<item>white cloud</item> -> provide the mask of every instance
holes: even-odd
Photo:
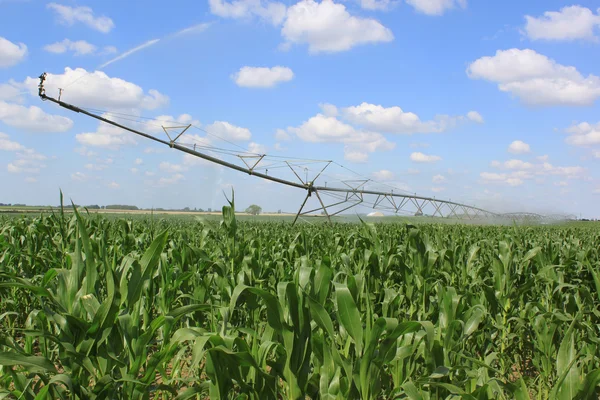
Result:
[[[112,189],[117,189],[121,186],[119,184],[115,182],[111,182],[106,186]]]
[[[600,121],[596,125],[585,122],[570,126],[566,131],[570,135],[566,138],[566,142],[571,145],[578,146],[585,146],[596,145],[600,144]]]
[[[9,100],[17,102],[22,102],[21,94],[24,94],[19,87],[19,84],[11,80],[9,83],[0,83],[0,100]]]
[[[419,152],[414,152],[410,154],[410,158],[413,162],[426,163],[431,163],[439,161],[443,158],[433,155],[427,155],[423,153]]]
[[[361,8],[368,10],[377,10],[384,11],[390,9],[393,4],[392,0],[360,0],[360,4]]]
[[[558,40],[571,41],[576,39],[593,40],[597,39],[594,29],[600,27],[600,14],[594,14],[592,10],[578,5],[564,7],[558,11],[551,11],[545,12],[543,16],[539,17],[526,16],[525,33],[530,40]]]
[[[446,189],[443,187],[433,187],[432,186],[431,191],[436,193],[444,191]]]
[[[408,169],[407,169],[406,173],[410,175],[415,175],[420,174],[420,171],[418,169],[410,168]]]
[[[445,177],[440,174],[433,176],[432,181],[434,183],[438,183],[438,184],[443,182],[447,179]]]
[[[26,107],[21,105],[0,101],[0,121],[10,126],[17,128],[35,132],[64,132],[70,129],[73,125],[73,121],[68,118],[56,115],[47,114],[40,108],[36,106],[32,106]]]
[[[373,171],[373,175],[376,180],[381,181],[388,181],[393,180],[395,176],[394,173],[388,170],[382,170],[374,172]]]
[[[248,146],[248,152],[256,154],[265,154],[267,151],[266,146],[254,142],[250,142]]]
[[[563,187],[568,186],[568,182],[564,181],[558,181],[560,182],[555,182],[554,185],[556,186]]]
[[[64,73],[59,75],[48,74],[45,84],[46,93],[58,95],[58,88],[65,88],[62,97],[64,101],[87,107],[106,109],[124,109],[130,111],[134,109],[154,109],[168,104],[168,97],[151,88],[146,94],[141,87],[135,84],[119,78],[112,78],[100,71],[89,72],[81,68],[73,69],[66,67]],[[37,96],[39,78],[28,77],[24,83],[33,96]],[[68,85],[76,81],[76,84]]]
[[[415,133],[423,133],[442,132],[454,126],[460,121],[466,119],[461,116],[456,116],[438,115],[433,121],[421,121],[419,117],[415,113],[403,111],[400,107],[395,106],[387,108],[380,105],[370,104],[364,102],[357,106],[348,107],[343,109],[342,114],[345,119],[353,123],[375,131],[390,133],[408,134]]]
[[[249,129],[236,126],[224,121],[216,121],[212,124],[208,125],[204,127],[206,131],[221,138],[232,141],[247,141],[251,139],[251,133]]]
[[[63,41],[47,45],[44,48],[45,51],[57,54],[62,54],[68,51],[73,52],[75,56],[86,55],[90,55],[95,53],[98,47],[84,40],[72,41],[68,39],[64,39]]]
[[[265,67],[256,67],[244,66],[239,71],[232,75],[232,78],[238,86],[242,87],[257,88],[270,88],[276,86],[278,83],[291,81],[295,75],[289,67],[276,66],[271,68]]]
[[[159,179],[158,184],[161,186],[171,185],[179,182],[185,179],[184,175],[178,173],[166,178],[164,177]]]
[[[237,0],[230,2],[223,0],[209,0],[210,9],[212,14],[225,18],[240,19],[248,19],[256,17],[275,25],[281,24],[285,18],[286,14],[286,7],[283,3],[264,0]]]
[[[443,14],[448,10],[458,7],[462,8],[466,8],[467,4],[467,0],[406,0],[407,4],[408,4],[415,8],[417,11],[427,15],[434,16],[438,16]]]
[[[497,83],[499,90],[510,93],[518,97],[526,104],[544,106],[566,105],[571,106],[585,106],[593,104],[600,95],[600,77],[593,75],[583,76],[575,67],[562,65],[549,58],[530,49],[511,49],[507,50],[498,50],[495,56],[480,58],[468,66],[467,73],[471,79],[482,79]]]
[[[0,150],[14,152],[24,150],[25,148],[24,146],[17,142],[12,141],[7,134],[0,132]]]
[[[135,165],[141,165],[143,164],[143,160],[140,158],[136,158],[135,161]]]
[[[131,49],[126,51],[112,59],[102,64],[99,68],[101,69],[115,62],[123,59],[139,51],[149,47],[159,42],[161,40],[159,39],[153,39],[145,42]]]
[[[548,161],[549,157],[548,155],[541,155],[543,156],[539,156],[535,157],[538,158],[536,159],[543,162]]]
[[[84,174],[80,172],[76,172],[72,174],[71,175],[71,179],[75,180],[76,181],[82,182],[86,180],[87,180],[87,176]]]
[[[168,162],[162,162],[158,165],[160,170],[172,173],[179,173],[187,170],[188,169],[186,166],[179,164],[175,164]]]
[[[89,169],[87,170],[100,171],[104,170],[109,167],[105,164],[95,164],[89,163],[84,165],[84,168]]]
[[[319,108],[321,108],[322,112],[325,116],[332,117],[337,117],[339,114],[338,109],[335,105],[327,103],[323,103],[319,104]]]
[[[134,139],[134,134],[105,123],[100,123],[96,132],[91,132],[81,133],[76,135],[76,140],[84,146],[101,147],[112,149],[118,149],[123,146],[130,145],[134,145],[137,143]]]
[[[343,4],[335,3],[331,0],[323,0],[319,2],[312,0],[301,0],[287,10],[287,18],[282,28],[281,33],[285,41],[284,47],[288,47],[294,44],[308,44],[309,52],[313,53],[346,51],[356,46],[370,43],[389,42],[393,40],[394,36],[391,30],[387,28],[375,19],[352,16]]]
[[[482,116],[478,112],[474,111],[471,111],[467,113],[467,118],[470,120],[474,122],[480,123],[484,123],[484,120]]]
[[[531,169],[535,166],[529,162],[525,162],[521,160],[516,159],[513,159],[506,161],[503,163],[496,161],[492,161],[491,166],[496,168],[500,168],[516,170],[522,170]]]
[[[96,156],[96,153],[87,149],[85,146],[81,146],[74,149],[75,152],[83,156],[89,157],[93,157]]]
[[[290,136],[285,130],[281,129],[277,129],[275,135],[275,139],[281,141],[287,141],[291,140],[291,137]]]
[[[530,153],[530,148],[529,144],[519,140],[516,140],[511,143],[508,148],[508,152],[512,153],[513,154],[519,154]]]
[[[98,17],[94,16],[93,10],[89,7],[79,6],[81,7],[73,7],[62,5],[55,3],[50,3],[46,6],[57,14],[58,20],[61,23],[68,26],[72,26],[77,22],[81,22],[90,28],[103,33],[108,33],[114,28],[114,24],[112,20],[105,16],[100,16]]]
[[[13,66],[17,64],[22,61],[26,57],[27,53],[27,47],[25,44],[21,43],[16,44],[0,36],[0,68],[9,67]]]
[[[30,183],[37,183],[37,179],[33,177],[26,177],[25,180],[25,182]]]
[[[519,186],[524,183],[522,179],[503,173],[495,173],[483,172],[479,174],[485,183],[504,183],[510,186]]]
[[[155,175],[155,173],[151,171],[146,171],[145,174],[146,176],[151,177]]]
[[[367,158],[366,154],[378,151],[384,151],[393,149],[396,145],[389,141],[382,135],[378,133],[361,131],[357,130],[353,127],[340,121],[334,117],[328,117],[319,113],[298,127],[289,127],[287,131],[306,142],[319,143],[341,143],[345,144],[345,159],[355,162],[365,162]]]
[[[140,171],[139,170],[138,168],[131,168],[130,171],[131,173],[136,174]]]
[[[368,153],[356,150],[345,149],[344,154],[344,159],[350,162],[355,163],[365,163],[368,161],[368,157],[369,157]]]
[[[503,183],[512,186],[518,186],[523,184],[525,180],[529,180],[534,179],[541,182],[541,177],[550,175],[566,177],[568,179],[584,178],[585,169],[579,166],[554,166],[548,162],[544,162],[540,164],[534,164],[513,159],[502,163],[494,160],[491,165],[498,168],[503,168],[507,170],[511,170],[511,172],[501,173],[485,172],[479,173],[484,183]]]
[[[282,143],[275,143],[274,148],[274,150],[279,151],[284,151],[288,149],[282,145],[280,144]]]
[[[154,133],[162,133],[164,136],[164,131],[163,127],[169,131],[170,136],[174,138],[176,136],[183,130],[182,126],[193,125],[200,125],[199,121],[194,119],[190,114],[182,114],[177,117],[169,115],[160,115],[141,124],[141,129],[147,132]],[[147,150],[154,151],[151,149],[145,149]],[[173,128],[175,129],[168,129]]]

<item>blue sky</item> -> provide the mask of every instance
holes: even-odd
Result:
[[[255,202],[267,210],[295,211],[304,197],[301,191],[280,187],[243,174],[197,162],[178,153],[39,100],[35,94],[38,74],[48,71],[47,94],[57,96],[59,87],[64,88],[63,101],[108,112],[107,117],[130,116],[120,121],[164,138],[159,125],[194,125],[181,140],[222,148],[279,156],[336,161],[319,181],[331,184],[354,176],[339,164],[371,180],[372,187],[385,184],[414,193],[462,201],[499,211],[563,212],[597,218],[600,195],[600,10],[597,2],[433,0],[262,1],[252,0],[193,2],[105,2],[0,0],[0,178],[3,182],[0,203],[56,204],[59,187],[78,204],[133,204],[144,207],[219,207],[225,201],[222,192],[233,185],[240,208]],[[270,172],[290,179],[291,172],[273,168]],[[309,175],[317,173],[317,164],[310,164]]]

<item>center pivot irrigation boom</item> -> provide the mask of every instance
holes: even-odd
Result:
[[[237,165],[197,150],[196,145],[191,148],[178,141],[184,133],[191,125],[175,127],[162,127],[169,140],[163,140],[152,135],[115,122],[102,116],[65,102],[46,95],[44,84],[48,74],[44,73],[40,76],[38,95],[41,99],[51,101],[68,110],[85,115],[188,154],[213,163],[269,181],[306,191],[306,196],[295,217],[294,224],[300,216],[321,211],[331,222],[332,217],[359,205],[375,209],[384,210],[397,214],[401,212],[419,216],[426,215],[448,218],[467,219],[490,218],[505,218],[503,214],[499,214],[466,204],[406,193],[396,193],[392,190],[388,191],[370,190],[365,187],[369,180],[349,180],[341,181],[345,187],[328,186],[326,181],[325,186],[315,185],[316,181],[333,161],[327,161],[323,169],[310,181],[307,174],[304,180],[289,162],[284,161],[298,181],[281,178],[268,174],[268,169],[263,173],[257,168],[266,155],[238,156],[242,161],[244,165]],[[304,210],[308,199],[314,194],[318,200],[319,207],[309,210]],[[173,128],[183,129],[176,137],[172,138],[168,131]],[[336,200],[334,203],[326,205],[321,195],[325,195]],[[256,158],[257,162],[249,163],[248,158]]]

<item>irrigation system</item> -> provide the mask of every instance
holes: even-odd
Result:
[[[139,129],[119,123],[106,117],[112,113],[77,106],[61,100],[62,88],[57,99],[47,95],[44,85],[48,74],[44,72],[39,78],[38,95],[44,101],[50,101],[70,111],[84,115],[208,162],[278,184],[302,190],[307,193],[294,219],[295,224],[299,217],[315,214],[325,216],[330,222],[332,217],[359,206],[396,214],[438,217],[465,220],[525,221],[537,223],[546,223],[577,218],[570,215],[543,215],[525,212],[513,213],[497,213],[468,204],[419,195],[396,189],[384,190],[374,190],[370,188],[375,181],[367,178],[355,179],[338,179],[332,184],[319,185],[316,180],[326,176],[326,172],[333,164],[351,171],[333,161],[286,158],[236,150],[222,149],[194,139],[191,135],[186,135],[192,124],[185,125],[161,126],[168,140],[162,139]],[[279,177],[268,171],[283,168],[289,173],[289,177]],[[320,165],[309,180],[307,164]],[[306,206],[313,195],[317,198],[316,208]],[[219,158],[216,154],[233,156],[234,161],[229,161]],[[120,113],[113,113],[111,118],[118,119]],[[120,114],[123,119],[128,119],[126,114]]]

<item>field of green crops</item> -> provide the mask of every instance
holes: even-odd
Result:
[[[222,221],[108,218],[98,215],[57,212],[38,216],[0,217],[0,399],[343,399],[598,399],[600,391],[600,231],[595,225],[522,227],[496,226],[377,224],[305,224],[293,227],[289,223],[236,221],[232,207],[224,207]]]

